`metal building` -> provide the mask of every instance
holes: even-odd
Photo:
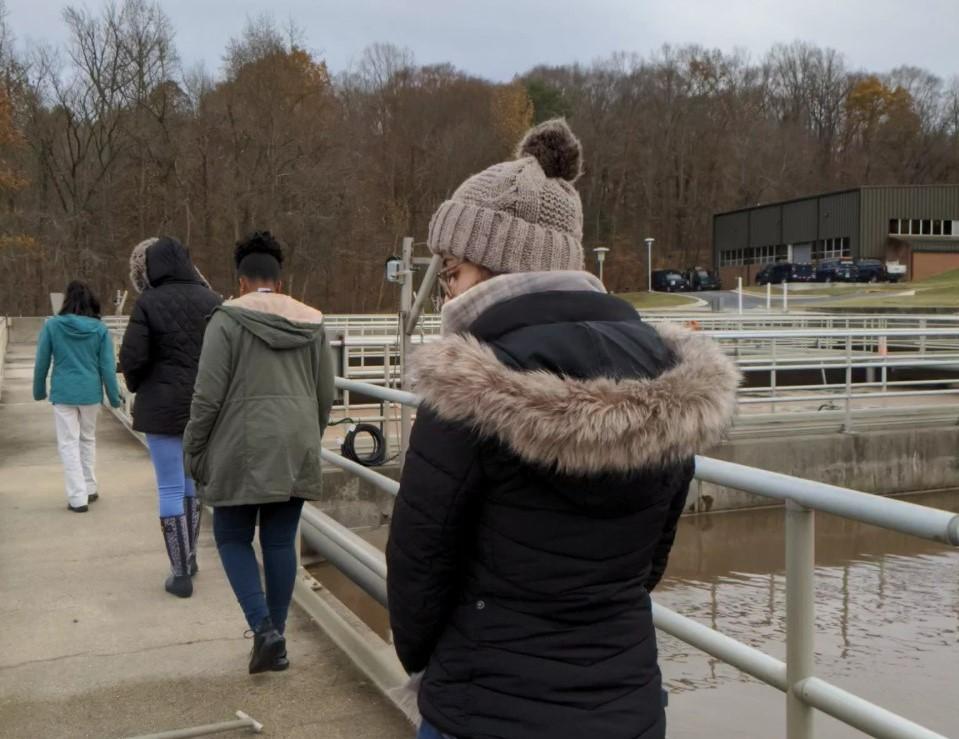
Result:
[[[865,187],[813,196],[716,214],[713,220],[713,249],[714,263],[725,285],[734,284],[737,277],[742,276],[748,285],[763,265],[777,261],[814,262],[834,257],[873,258],[907,266],[909,279],[920,279],[959,267],[959,185]]]

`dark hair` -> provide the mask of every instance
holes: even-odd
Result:
[[[60,315],[73,314],[100,319],[101,315],[101,307],[99,301],[88,285],[79,281],[71,281],[67,287]]]
[[[234,258],[238,274],[252,280],[277,282],[280,278],[281,267],[283,260],[282,246],[269,231],[256,231],[245,239],[236,243],[234,254]]]

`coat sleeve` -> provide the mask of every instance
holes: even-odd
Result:
[[[112,408],[119,408],[121,404],[116,374],[116,363],[112,338],[108,330],[105,330],[102,335],[99,353],[99,371],[102,383],[105,388],[108,399]]]
[[[421,408],[413,429],[398,496],[394,508],[387,550],[389,611],[395,647],[401,663],[410,674],[425,668],[460,596],[471,530],[475,524],[482,486],[477,439],[466,427],[442,421],[427,408]]]
[[[47,378],[49,371],[52,355],[52,345],[48,325],[44,324],[39,337],[35,361],[34,372],[33,396],[36,401],[40,401],[47,398]]]
[[[192,463],[206,448],[227,394],[232,376],[232,347],[226,318],[220,313],[216,313],[211,320],[204,335],[191,407],[190,418],[184,433],[183,445],[189,471],[196,476]]]
[[[147,315],[142,305],[142,298],[135,305],[125,332],[120,351],[119,363],[124,376],[126,385],[129,391],[135,393],[148,373],[150,361],[150,332]]]
[[[335,376],[335,364],[332,350],[329,344],[328,338],[324,332],[317,378],[317,391],[320,434],[324,433],[329,421],[330,413],[334,402],[335,394],[334,380]]]
[[[671,500],[664,527],[653,554],[651,571],[646,580],[645,585],[647,591],[652,592],[662,579],[668,563],[668,558],[676,536],[679,520],[684,510],[689,488],[695,469],[694,461],[689,460],[678,473],[676,490]]]

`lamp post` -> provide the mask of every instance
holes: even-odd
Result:
[[[652,292],[652,273],[651,250],[655,239],[651,237],[644,238],[647,249],[648,286],[648,292]]]
[[[606,247],[597,247],[593,249],[598,262],[598,270],[600,283],[604,281],[604,263],[606,256],[610,249]]]

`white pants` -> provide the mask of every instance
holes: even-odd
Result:
[[[67,498],[70,505],[76,507],[88,504],[88,496],[97,492],[97,483],[95,475],[95,442],[96,426],[100,405],[62,405],[58,404],[53,406],[54,410],[59,452],[64,466]]]

